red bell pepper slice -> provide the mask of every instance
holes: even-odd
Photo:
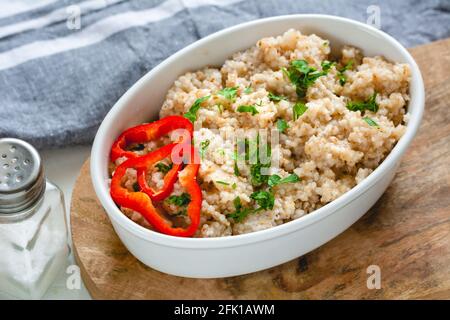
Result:
[[[127,146],[133,143],[142,143],[157,139],[177,129],[183,129],[187,130],[189,137],[183,137],[177,142],[181,143],[190,142],[193,134],[193,124],[187,119],[181,116],[168,116],[148,124],[139,125],[128,129],[123,132],[113,144],[111,150],[110,157],[113,162],[120,157],[134,158],[139,156],[133,152],[125,150]]]
[[[181,185],[190,196],[190,202],[187,208],[187,214],[190,219],[190,225],[186,228],[176,227],[172,227],[169,221],[163,218],[155,208],[149,195],[142,191],[132,192],[123,186],[123,179],[128,168],[136,168],[138,171],[167,157],[167,149],[174,149],[174,144],[171,144],[141,157],[128,159],[116,168],[111,183],[110,193],[114,201],[119,205],[141,213],[144,218],[159,232],[169,235],[184,237],[189,237],[194,235],[200,224],[200,216],[202,201],[202,195],[200,187],[197,182],[196,178],[199,168],[199,161],[194,161],[187,164],[183,170],[179,172],[179,180]],[[192,147],[195,160],[198,160],[198,152]]]

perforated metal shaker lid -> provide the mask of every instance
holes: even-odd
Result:
[[[19,139],[9,138],[2,138],[0,141],[0,214],[10,214],[19,212],[31,207],[41,198],[45,190],[45,179],[41,159],[39,154],[35,148],[28,143]]]

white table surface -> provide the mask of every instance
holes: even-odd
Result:
[[[68,223],[70,223],[70,202],[73,188],[82,165],[88,157],[90,153],[90,146],[79,146],[61,149],[45,150],[40,152],[43,159],[45,173],[47,178],[59,186],[64,193]],[[92,299],[83,284],[80,289],[74,289],[70,290],[66,285],[67,280],[70,275],[66,273],[66,270],[61,270],[60,274],[44,296],[44,299]],[[75,264],[72,253],[67,262],[67,266]]]

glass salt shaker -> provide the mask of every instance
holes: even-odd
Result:
[[[37,151],[29,144],[21,140],[10,138],[2,138],[0,142],[0,296],[11,298],[36,299],[41,298],[60,271],[66,264],[69,251],[67,229],[63,196],[58,187],[45,179],[41,159]]]

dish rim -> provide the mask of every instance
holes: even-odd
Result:
[[[196,41],[170,56],[144,75],[128,89],[114,105],[105,117],[100,126],[95,137],[91,153],[91,159],[90,168],[93,186],[97,196],[109,217],[126,230],[134,235],[147,241],[170,247],[198,249],[227,248],[271,240],[305,228],[322,220],[361,196],[371,188],[379,181],[390,167],[395,166],[408,147],[419,128],[424,109],[424,101],[425,97],[423,81],[420,70],[411,54],[396,40],[391,36],[369,25],[350,19],[331,15],[317,14],[296,14],[278,16],[255,20],[243,23],[221,30]],[[154,73],[175,61],[186,52],[207,42],[243,28],[255,26],[280,20],[301,19],[306,18],[332,20],[349,24],[354,27],[362,28],[374,33],[395,47],[406,59],[411,69],[411,84],[414,80],[417,84],[416,92],[410,92],[409,106],[414,105],[414,113],[410,113],[410,117],[404,134],[379,166],[368,176],[364,180],[336,199],[316,210],[297,219],[266,229],[245,234],[207,238],[186,238],[167,235],[142,227],[124,215],[113,201],[106,186],[103,182],[102,170],[106,170],[107,166],[102,167],[100,150],[102,141],[117,113],[129,103],[130,98],[139,91],[144,89],[146,80]]]

